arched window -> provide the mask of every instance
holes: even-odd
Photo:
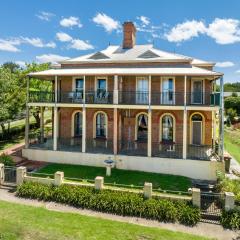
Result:
[[[191,116],[191,143],[194,145],[201,145],[203,142],[204,137],[203,134],[203,122],[204,120],[202,115],[198,113],[196,113]]]
[[[74,119],[74,137],[78,137],[82,136],[82,114],[81,112],[77,112],[76,114],[75,112]]]
[[[106,132],[107,121],[106,114],[105,114],[101,112],[99,112],[98,114],[97,112],[96,119],[96,138],[100,137],[101,138],[106,138],[107,135]]]
[[[137,140],[147,140],[148,132],[148,119],[147,114],[139,114],[137,118]]]
[[[162,132],[162,137],[161,141],[164,142],[173,142],[174,140],[174,124],[173,117],[170,115],[164,115],[162,118],[162,124],[161,128]]]

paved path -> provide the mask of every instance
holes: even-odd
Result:
[[[156,221],[148,220],[140,218],[132,217],[126,217],[97,212],[91,211],[92,210],[79,209],[65,205],[52,202],[44,202],[35,200],[27,199],[23,199],[16,197],[14,193],[11,192],[6,188],[1,187],[0,190],[0,200],[15,203],[21,204],[38,207],[43,207],[51,211],[57,211],[61,212],[81,214],[81,215],[97,217],[99,218],[113,220],[121,222],[125,222],[144,226],[162,228],[174,231],[177,231],[192,234],[203,236],[206,236],[210,238],[222,240],[230,240],[237,239],[237,236],[240,236],[240,232],[236,232],[228,230],[224,230],[220,225],[209,224],[205,223],[200,223],[194,227],[189,227],[182,225],[178,224],[166,223],[161,223]]]

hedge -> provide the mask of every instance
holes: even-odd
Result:
[[[96,190],[92,187],[65,185],[65,184],[58,187],[50,185],[45,185],[38,183],[26,182],[17,188],[17,196],[27,198],[29,198],[47,201],[53,201],[71,205],[77,207],[95,210],[97,211],[115,214],[125,216],[130,216],[141,217],[166,222],[179,222],[179,223],[192,226],[197,224],[200,220],[200,212],[199,208],[192,206],[191,202],[185,201],[175,201],[157,198],[148,199],[144,199],[143,194],[127,192],[105,189],[100,191]]]
[[[221,223],[223,226],[223,227],[231,229],[238,230],[240,229],[240,210],[239,208],[235,208],[235,209],[227,211],[224,210],[221,217]]]

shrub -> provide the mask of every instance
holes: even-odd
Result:
[[[3,153],[0,157],[0,163],[2,163],[6,166],[14,166],[15,164],[12,157],[8,155],[4,154]]]
[[[239,208],[235,208],[235,209],[227,211],[224,210],[221,217],[221,223],[223,226],[223,227],[231,229],[238,230],[240,229],[240,210]]]
[[[30,198],[48,201],[53,201],[71,205],[77,207],[90,209],[98,211],[116,214],[126,216],[132,216],[141,217],[167,222],[175,222],[177,221],[183,224],[190,225],[196,225],[200,219],[200,211],[198,208],[194,207],[188,201],[174,201],[156,198],[145,200],[143,194],[105,189],[100,191],[96,190],[92,187],[75,186],[67,185],[62,185],[58,187],[45,185],[38,183],[26,182],[17,188],[17,195],[20,197]]]

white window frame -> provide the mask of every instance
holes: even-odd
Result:
[[[200,104],[198,103],[194,103],[193,100],[193,94],[192,96],[193,92],[193,83],[196,81],[202,81],[202,103],[200,105],[204,105],[205,103],[205,79],[203,78],[197,77],[199,78],[191,78],[191,104],[195,105],[199,105]]]
[[[173,79],[173,101],[172,105],[175,105],[175,77],[169,76],[164,76],[162,77],[161,78],[160,90],[161,96],[161,104],[163,101],[163,91],[162,84],[163,86],[163,81],[167,79],[168,81],[170,78]]]

